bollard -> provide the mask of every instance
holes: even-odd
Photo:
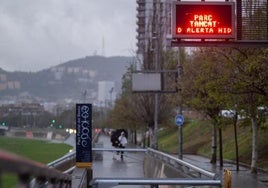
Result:
[[[224,188],[231,188],[232,186],[232,180],[231,171],[227,169],[224,169]]]

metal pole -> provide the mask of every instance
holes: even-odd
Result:
[[[178,157],[179,159],[183,159],[183,140],[182,125],[181,125],[179,126],[178,127]],[[178,47],[178,81],[180,81],[181,75],[182,73],[181,60],[180,47]],[[181,88],[179,88],[179,99],[178,114],[181,114],[182,116],[182,103]]]
[[[159,7],[158,0],[156,0],[154,1],[155,5],[154,7],[155,9],[155,36],[155,70],[157,71],[159,68],[159,33],[159,23],[158,15],[159,17],[159,12],[158,5]],[[158,95],[160,94],[156,93],[155,94],[154,101],[155,106],[154,107],[154,136],[153,145],[154,149],[158,149]]]
[[[178,133],[179,147],[178,157],[179,159],[183,159],[183,153],[182,149],[183,145],[182,132],[182,126],[178,126]]]
[[[155,97],[155,105],[154,120],[154,137],[155,135],[154,140],[154,149],[158,149],[158,95],[156,92]]]

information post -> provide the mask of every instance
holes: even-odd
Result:
[[[76,167],[81,168],[90,168],[92,165],[92,104],[76,104]]]

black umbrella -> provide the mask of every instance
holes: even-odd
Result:
[[[110,141],[112,142],[112,146],[117,147],[118,147],[118,146],[120,142],[119,143],[119,138],[122,132],[124,132],[126,138],[128,138],[128,134],[126,130],[124,129],[118,129],[116,130],[111,133],[111,137]]]

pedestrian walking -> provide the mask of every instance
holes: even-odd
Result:
[[[125,147],[127,143],[128,134],[126,130],[124,129],[119,129],[112,131],[110,140],[111,142],[113,147],[118,148],[125,148]],[[116,155],[122,154],[121,155],[121,159],[123,159],[123,153],[125,152],[116,151],[113,155],[113,159],[116,159]]]
[[[125,148],[125,146],[126,146],[128,142],[127,143],[127,139],[124,132],[122,130],[121,134],[118,139],[119,141],[119,148]],[[124,153],[122,150],[121,152],[121,159],[123,159],[123,155]]]

